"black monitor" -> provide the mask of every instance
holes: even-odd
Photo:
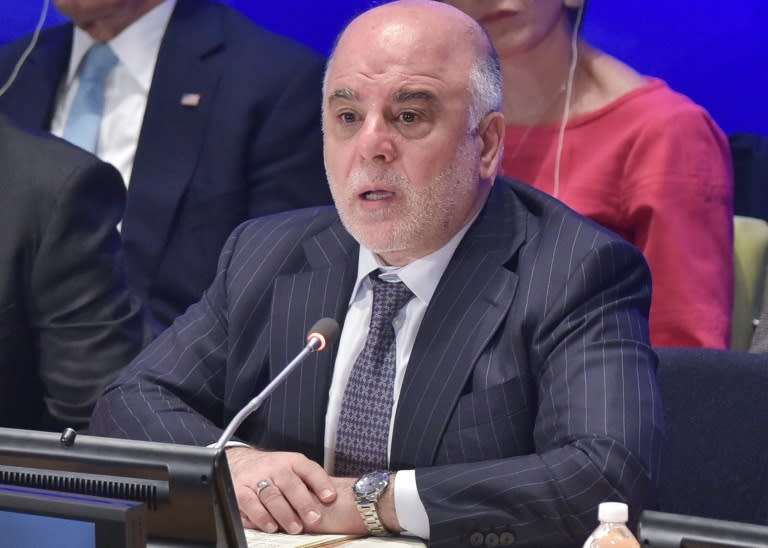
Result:
[[[0,484],[140,502],[146,506],[147,533],[152,546],[219,547],[246,548],[246,543],[224,450],[172,444],[107,438],[85,435],[67,437],[56,433],[0,428]]]
[[[763,548],[768,547],[768,526],[669,513],[650,511],[642,511],[638,526],[638,539],[642,546],[661,548]]]
[[[146,509],[144,503],[16,486],[0,485],[0,537],[3,545],[15,548],[147,548],[146,528]]]

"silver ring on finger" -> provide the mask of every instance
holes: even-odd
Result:
[[[262,490],[263,490],[268,487],[273,485],[272,481],[268,479],[263,479],[259,481],[258,481],[256,485],[255,491],[257,496],[259,496]]]

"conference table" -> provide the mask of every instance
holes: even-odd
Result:
[[[343,546],[345,548],[392,548],[403,547],[420,548],[426,546],[423,541],[410,537],[367,537],[355,538],[344,535],[306,535],[270,534],[252,530],[246,530],[246,539],[248,548],[331,548]]]

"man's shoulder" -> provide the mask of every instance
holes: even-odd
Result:
[[[50,27],[42,31],[36,41],[32,56],[40,56],[44,51],[52,54],[60,54],[63,49],[67,49],[71,46],[72,34],[72,24],[66,23]],[[0,75],[8,76],[10,72],[16,65],[33,40],[33,35],[29,34],[20,37],[0,47]]]
[[[596,238],[600,240],[615,240],[626,241],[613,232],[589,218],[574,210],[558,199],[521,181],[505,177],[499,176],[496,181],[504,198],[507,203],[506,207],[518,208],[528,215],[536,225],[542,229],[561,230],[565,225],[571,230],[577,227],[591,238]]]
[[[121,216],[125,198],[125,189],[118,171],[111,165],[69,143],[46,132],[35,132],[18,128],[0,113],[0,165],[4,166],[6,172],[1,185],[3,200],[13,205],[13,210],[8,212],[10,219],[23,220],[17,224],[28,226],[38,223],[42,230],[58,230],[64,225],[50,223],[55,212],[59,213],[58,222],[78,219],[79,223],[100,222],[100,226],[115,225]]]
[[[298,61],[305,60],[321,63],[323,59],[317,52],[298,42],[270,31],[263,27],[247,16],[230,6],[217,2],[206,0],[195,0],[176,7],[173,16],[174,21],[185,20],[194,25],[205,25],[210,31],[211,25],[220,25],[222,34],[227,42],[227,48],[234,53],[258,53],[273,61],[275,56],[284,59],[289,59]],[[254,59],[241,58],[240,63],[248,63]],[[196,39],[193,35],[189,39]]]
[[[18,127],[4,115],[0,113],[0,154],[8,156],[8,161],[14,161],[24,166],[25,172],[31,173],[47,169],[62,172],[71,170],[78,167],[102,163],[97,157],[58,137],[44,131]],[[42,157],[46,161],[39,161]]]
[[[17,63],[24,51],[29,45],[32,38],[31,36],[25,35],[10,42],[0,47],[0,74],[6,74]]]
[[[119,218],[120,213],[113,210],[121,210],[124,204],[125,188],[119,173],[113,166],[100,160],[93,155],[65,141],[46,132],[38,132],[17,128],[0,113],[0,165],[5,166],[7,172],[3,182],[5,196],[16,196],[13,202],[20,209],[43,211],[48,208],[58,207],[65,203],[78,207],[96,203],[104,219]]]
[[[538,262],[529,258],[534,256],[551,261],[567,260],[574,264],[596,253],[614,255],[618,254],[639,265],[647,264],[641,251],[633,244],[607,228],[574,210],[556,198],[519,181],[499,177],[496,183],[501,199],[496,200],[502,204],[499,216],[519,219],[514,222],[505,224],[509,240],[522,242],[522,251],[529,259],[529,264]]]
[[[240,233],[240,237],[263,239],[277,235],[282,239],[294,241],[298,239],[308,239],[330,228],[346,234],[336,209],[332,206],[319,206],[287,211],[247,220],[237,229]]]
[[[617,268],[620,263],[634,270],[648,272],[647,262],[637,247],[617,234],[572,209],[557,199],[522,182],[499,177],[496,183],[497,191],[495,210],[495,217],[514,219],[508,222],[492,221],[485,226],[504,226],[506,238],[517,253],[518,274],[524,272],[533,277],[539,276],[545,271],[552,281],[557,278],[566,279],[574,273],[577,265],[588,263],[601,264],[601,268]],[[494,238],[503,239],[504,235],[496,233]]]
[[[357,249],[357,243],[345,229],[334,207],[329,205],[289,211],[252,219],[243,223],[232,232],[222,255],[231,268],[254,268],[253,257],[259,257],[258,269],[261,273],[278,272],[296,272],[305,267],[308,261],[312,264],[329,264],[347,257]]]

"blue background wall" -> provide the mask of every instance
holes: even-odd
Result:
[[[768,0],[732,0],[725,2],[710,0],[591,0],[584,31],[586,36],[593,44],[622,59],[642,72],[660,77],[707,108],[727,133],[749,131],[768,134]],[[230,4],[271,30],[291,37],[327,55],[337,33],[350,18],[377,2],[373,0],[297,0],[278,2],[262,0],[227,0]],[[0,0],[0,44],[28,33],[35,27],[42,0]],[[51,8],[47,24],[60,23],[61,17]]]

